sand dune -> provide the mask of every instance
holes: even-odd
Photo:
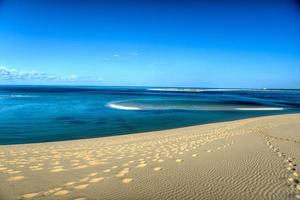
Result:
[[[77,200],[100,199],[230,199],[300,199],[299,169],[300,161],[300,114],[252,118],[230,122],[204,125],[161,131],[95,139],[23,145],[0,146],[0,200],[29,199],[72,199]]]

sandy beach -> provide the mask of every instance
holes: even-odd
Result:
[[[28,199],[72,199],[80,200],[113,199],[207,199],[273,199],[300,199],[299,169],[300,161],[300,114],[291,114],[252,118],[241,120],[160,131],[102,138],[46,143],[0,146],[0,200]]]

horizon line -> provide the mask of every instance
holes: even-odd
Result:
[[[139,87],[158,88],[174,88],[193,89],[250,89],[269,90],[300,90],[300,88],[276,88],[258,87],[252,87],[254,88],[248,87],[195,87],[177,86],[149,86],[143,85],[139,86],[135,85],[91,85],[73,84],[75,85],[67,84],[1,84],[0,82],[0,86],[68,86],[87,87]]]

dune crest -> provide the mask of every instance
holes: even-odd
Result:
[[[99,197],[105,199],[198,199],[297,199],[300,194],[300,155],[300,114],[295,114],[253,118],[228,122],[203,125],[153,132],[102,138],[48,143],[0,146],[0,199],[95,199]]]

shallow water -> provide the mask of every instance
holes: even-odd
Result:
[[[35,86],[0,86],[0,144],[10,144],[54,141],[107,136],[166,129],[222,121],[258,116],[289,113],[296,113],[300,111],[300,90],[251,90],[229,89],[205,89],[158,88],[116,87]]]

